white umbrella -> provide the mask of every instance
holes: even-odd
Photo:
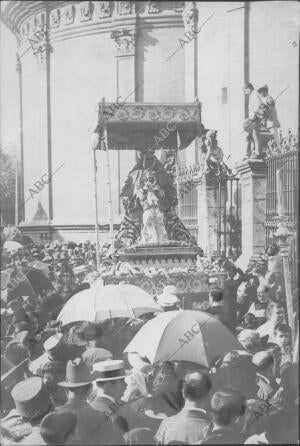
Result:
[[[21,244],[15,241],[6,241],[3,246],[6,250],[11,252],[16,251],[19,249],[21,249],[24,247]]]
[[[188,361],[200,364],[207,367],[216,359],[233,350],[243,350],[243,348],[230,331],[216,318],[208,313],[199,311],[185,310],[179,310],[177,311],[171,311],[159,314],[153,319],[144,324],[136,334],[124,351],[128,353],[135,352],[142,356],[147,357],[152,364],[159,361]]]
[[[143,314],[151,312],[158,312],[162,310],[159,306],[149,294],[140,288],[133,285],[125,284],[103,286],[99,283],[98,285],[94,285],[89,289],[80,292],[72,297],[64,306],[58,316],[57,320],[61,321],[63,325],[78,321],[88,321],[97,323],[106,319],[115,318],[138,318]]]

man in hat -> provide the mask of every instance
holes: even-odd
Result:
[[[43,417],[52,410],[52,406],[51,401],[45,385],[40,377],[31,377],[16,384],[12,390],[11,394],[15,404],[15,409],[11,410],[9,414],[1,421],[2,441],[2,445],[11,445],[13,440],[16,444],[32,446],[40,446],[45,444],[40,434],[40,424]]]
[[[7,360],[5,356],[1,355],[1,417],[7,415],[9,411],[15,407],[14,402],[11,396],[11,391],[16,384],[20,381],[22,381],[27,377],[28,373],[28,357],[16,365]]]
[[[66,380],[57,384],[66,390],[67,396],[67,400],[65,404],[56,408],[56,412],[72,412],[76,414],[77,418],[77,424],[75,434],[76,444],[93,445],[99,445],[105,437],[103,444],[110,444],[104,441],[113,437],[109,420],[102,414],[90,406],[87,401],[92,389],[92,377],[88,368],[81,358],[77,358],[71,361],[68,361],[66,369]]]
[[[260,121],[257,116],[257,112],[262,102],[257,91],[253,87],[252,83],[248,82],[244,85],[243,89],[245,96],[249,97],[249,118],[253,124],[253,129],[248,132],[247,139],[247,148],[246,157],[251,156],[252,152],[252,146],[254,143],[254,156],[259,158],[261,149],[260,148]]]
[[[264,115],[264,119],[266,120],[267,129],[271,131],[273,137],[278,149],[280,148],[280,144],[278,132],[278,128],[281,126],[278,119],[276,107],[274,99],[270,95],[268,91],[268,86],[264,85],[257,90],[259,97],[262,102],[266,106],[266,110]]]
[[[209,300],[210,306],[206,311],[211,314],[218,318],[225,326],[228,325],[228,318],[224,310],[223,296],[223,292],[221,288],[216,287],[212,289],[211,289],[209,293]]]
[[[164,311],[172,311],[177,310],[180,302],[176,294],[177,291],[175,286],[171,285],[167,285],[163,290],[163,293],[157,296],[157,303],[161,306]]]
[[[124,381],[125,376],[124,361],[120,360],[106,360],[94,364],[93,366],[94,376],[98,392],[96,398],[91,403],[91,407],[105,414],[109,418],[114,416],[118,410],[124,403],[121,399],[126,387]]]

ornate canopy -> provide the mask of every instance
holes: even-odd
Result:
[[[105,103],[105,124],[107,131],[107,138],[108,148],[114,150],[145,150],[151,147],[154,149],[187,148],[197,135],[201,135],[203,128],[201,125],[201,104],[197,102],[195,103],[173,104],[133,103],[121,104],[123,103]],[[177,133],[177,129],[180,137],[180,143],[178,148]]]

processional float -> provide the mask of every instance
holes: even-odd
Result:
[[[196,99],[195,103],[173,104],[133,103],[114,104],[106,102],[103,98],[98,111],[97,120],[92,138],[94,156],[95,200],[96,217],[97,261],[99,267],[99,248],[97,202],[97,169],[96,150],[104,150],[106,154],[106,162],[111,246],[119,261],[140,269],[154,267],[163,269],[165,277],[175,267],[195,267],[197,258],[203,252],[180,218],[180,189],[178,152],[186,148],[199,136],[203,135],[204,129],[201,123],[201,104]],[[118,232],[114,235],[111,191],[109,154],[110,150],[134,150],[138,155],[137,162],[128,174],[120,195],[125,213]],[[160,276],[147,281],[146,275],[141,273],[140,282],[137,273],[131,282],[155,294],[164,287]],[[190,292],[208,291],[207,278],[198,273],[190,275]],[[155,155],[156,149],[164,152],[165,158],[163,163]],[[110,277],[109,283],[115,283],[127,277]],[[169,274],[169,280],[178,286],[175,279]],[[187,287],[181,289],[187,293]]]

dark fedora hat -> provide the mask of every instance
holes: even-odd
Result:
[[[33,376],[35,377],[28,378],[24,380],[15,385],[11,392],[11,395],[15,403],[16,408],[20,415],[27,418],[36,418],[46,413],[51,406],[50,396],[45,385],[41,377]]]
[[[66,368],[66,380],[57,384],[63,387],[72,388],[81,387],[86,385],[90,385],[92,382],[92,377],[90,373],[89,369],[82,359],[83,358],[76,358],[76,359],[68,361]]]

